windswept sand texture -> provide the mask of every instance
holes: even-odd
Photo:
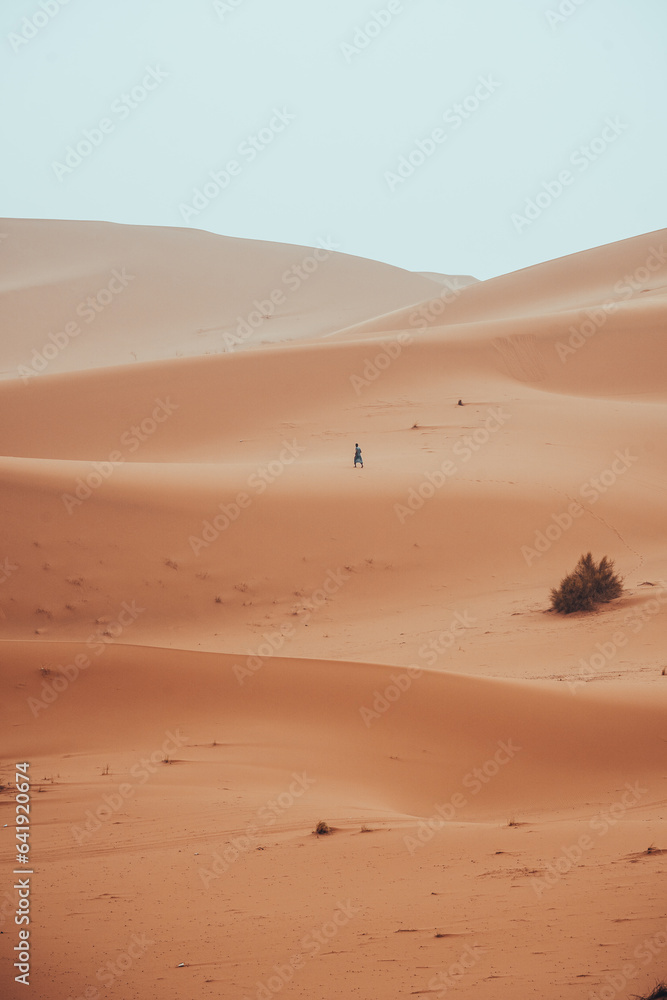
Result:
[[[359,997],[626,998],[667,977],[667,728],[666,343],[667,233],[652,233],[485,281],[406,271],[334,251],[221,238],[195,230],[12,220],[2,222],[0,433],[2,515],[0,598],[3,644],[1,823],[7,823],[0,905],[2,998],[30,992],[14,982],[14,763],[31,762],[32,995],[46,1000]],[[549,591],[587,550],[613,558],[626,586],[622,597],[592,614],[563,617],[547,612]],[[364,470],[351,467],[355,440],[363,449]],[[312,834],[319,819],[334,827],[331,835]]]

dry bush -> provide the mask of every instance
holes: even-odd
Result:
[[[567,614],[579,611],[591,611],[600,603],[606,603],[620,596],[622,592],[622,579],[614,571],[614,562],[604,556],[597,565],[590,552],[581,556],[573,572],[562,579],[559,587],[551,590],[551,608],[557,612]]]
[[[638,1000],[664,1000],[667,996],[667,983],[663,982],[659,982],[648,996],[644,997],[640,997],[639,995],[635,995]]]

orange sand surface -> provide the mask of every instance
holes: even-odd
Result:
[[[413,273],[334,251],[230,239],[199,231],[91,223],[5,220],[1,290],[0,485],[2,500],[0,570],[3,880],[0,886],[0,996],[64,1000],[471,997],[610,1000],[648,991],[667,974],[665,862],[667,855],[667,537],[664,507],[667,494],[667,232],[651,233],[491,279]],[[549,612],[549,592],[588,550],[612,558],[625,583],[622,597],[587,615]],[[15,981],[17,888],[15,763],[30,762],[30,990]],[[363,449],[364,469],[351,465],[356,441]],[[320,819],[334,831],[315,836]]]

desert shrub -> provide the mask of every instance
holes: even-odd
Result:
[[[314,832],[318,835],[326,835],[332,832],[331,828],[325,821],[321,820],[317,824]]]
[[[659,982],[648,996],[644,997],[641,997],[636,994],[637,1000],[663,1000],[663,998],[667,998],[667,983],[663,982]]]
[[[551,591],[551,608],[559,613],[567,614],[579,611],[592,611],[596,606],[593,596],[590,582],[574,573],[565,577],[558,588]]]
[[[604,556],[597,565],[590,552],[581,556],[573,572],[562,579],[559,587],[551,590],[551,608],[557,612],[567,614],[579,611],[591,611],[600,603],[606,603],[620,596],[622,592],[622,579],[615,573],[613,561]]]

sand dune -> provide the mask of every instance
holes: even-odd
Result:
[[[664,229],[633,238],[564,257],[481,282],[470,283],[468,278],[461,278],[460,285],[422,304],[423,310],[410,308],[396,311],[389,318],[385,315],[359,325],[361,330],[369,333],[376,329],[400,329],[409,325],[427,326],[524,317],[535,317],[608,304],[619,305],[645,296],[664,295],[667,288],[667,249]],[[417,312],[412,324],[409,319]]]
[[[203,232],[9,219],[0,296],[4,348],[0,392],[0,491],[3,511],[0,580],[3,764],[0,802],[9,817],[15,761],[30,759],[34,781],[32,847],[39,886],[37,990],[50,1000],[103,996],[170,997],[443,995],[452,966],[469,955],[460,995],[490,985],[499,997],[543,996],[545,979],[558,997],[588,997],[633,963],[616,995],[639,991],[663,974],[661,882],[666,848],[664,618],[667,601],[665,349],[665,232],[652,233],[492,279],[410,273],[328,250],[226,239]],[[614,558],[625,584],[623,596],[590,616],[548,613],[549,591],[587,550]],[[98,973],[144,934],[150,942],[106,983]],[[0,900],[2,941],[14,936],[11,888]],[[2,949],[3,996],[21,996]],[[294,954],[302,959],[279,987],[266,985]],[[107,288],[87,324],[85,298]],[[354,441],[362,443],[364,470],[351,467]],[[331,837],[311,833],[320,818],[337,828]]]
[[[312,248],[226,238],[197,230],[125,226],[103,223],[2,220],[6,238],[3,276],[0,285],[0,321],[3,327],[3,376],[12,377],[86,369],[158,359],[216,354],[264,342],[292,340],[329,331],[343,320],[345,325],[372,316],[389,303],[395,308],[421,299],[439,286],[431,279],[382,264],[338,253],[333,242],[323,233]]]
[[[92,644],[9,642],[2,647],[9,666],[5,676],[12,689],[9,756],[20,755],[26,738],[39,756],[110,754],[119,746],[149,746],[168,728],[189,734],[188,744],[201,745],[218,732],[242,755],[245,768],[296,770],[307,760],[309,772],[318,783],[330,783],[329,809],[345,809],[351,794],[359,803],[413,816],[430,815],[435,805],[461,792],[468,801],[456,811],[460,819],[504,819],[507,811],[538,814],[605,800],[622,784],[641,777],[661,804],[666,793],[662,741],[667,691],[654,692],[649,700],[638,686],[603,688],[591,684],[576,700],[565,685],[485,679],[430,671],[397,671],[380,665],[269,657],[249,666],[237,656],[109,644],[99,652]],[[69,672],[78,655],[87,658],[91,665]],[[52,703],[54,681],[60,676],[64,690]],[[337,786],[344,789],[342,801],[336,802]],[[115,720],[112,732],[105,724],[110,715]]]

